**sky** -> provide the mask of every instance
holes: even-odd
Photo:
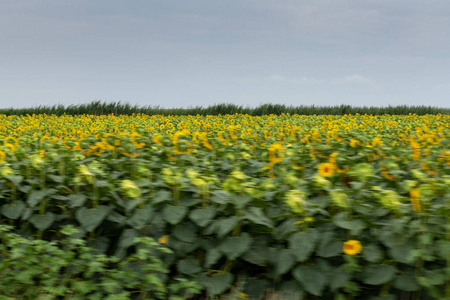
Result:
[[[221,103],[232,103],[250,107],[254,107],[264,103],[327,106],[337,105],[368,106],[422,105],[450,108],[450,1],[446,0],[247,0],[136,0],[130,1],[108,0],[0,0],[0,108],[18,108],[42,105],[74,105],[95,101],[128,103],[141,106],[180,107],[206,106]]]

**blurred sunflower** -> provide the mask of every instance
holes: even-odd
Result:
[[[343,251],[345,254],[350,255],[355,255],[361,253],[362,249],[362,247],[361,243],[357,240],[350,240],[346,242],[344,242]]]
[[[333,174],[335,173],[335,165],[331,163],[321,163],[318,168],[318,171],[321,176],[325,177],[329,177]]]

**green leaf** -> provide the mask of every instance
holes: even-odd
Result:
[[[236,209],[241,210],[252,200],[252,197],[250,195],[246,194],[241,194],[239,195],[233,194],[231,201],[234,205],[235,204]]]
[[[215,248],[215,249],[208,250],[205,256],[205,259],[204,264],[205,268],[209,268],[217,262],[223,255],[219,250]]]
[[[69,200],[69,207],[72,208],[79,207],[83,206],[87,199],[88,198],[84,195],[80,194],[72,194],[68,196]]]
[[[185,206],[180,206],[168,205],[164,207],[163,211],[163,215],[164,219],[172,225],[177,224],[183,219],[189,209]]]
[[[230,196],[228,192],[221,190],[217,190],[212,192],[212,195],[210,199],[211,201],[217,204],[226,204],[229,202],[230,198]]]
[[[333,232],[328,231],[323,234],[322,235],[319,245],[317,253],[318,257],[319,256],[327,258],[336,256],[341,254],[342,252],[342,242],[335,239],[334,236]]]
[[[330,279],[330,287],[332,291],[336,291],[337,289],[341,288],[350,280],[351,276],[351,274],[347,272],[342,268],[336,268],[331,272]]]
[[[234,277],[231,273],[221,273],[212,276],[208,276],[204,274],[199,275],[196,280],[201,286],[205,287],[209,296],[213,296],[218,295],[224,293],[227,289],[231,287]]]
[[[252,242],[252,240],[251,236],[247,233],[242,233],[241,236],[237,237],[229,237],[225,238],[223,242],[219,245],[218,249],[230,259],[233,260],[239,257],[249,249]]]
[[[142,203],[142,199],[141,198],[137,198],[135,199],[127,199],[124,203],[123,207],[125,207],[125,211],[127,215],[131,213],[131,211],[132,211]]]
[[[169,237],[169,248],[173,250],[176,254],[179,257],[191,252],[198,248],[200,244],[198,240],[197,240],[192,243],[179,240],[175,237],[171,237],[170,239]]]
[[[374,244],[368,244],[370,245],[365,245],[362,250],[362,254],[364,258],[366,261],[375,263],[380,262],[384,259],[384,254],[380,247],[378,245]]]
[[[289,271],[296,263],[296,260],[293,254],[293,253],[292,249],[282,249],[279,253],[278,259],[276,265],[276,271],[275,271],[277,275],[278,276],[282,275]]]
[[[192,195],[183,195],[179,202],[179,206],[180,205],[191,207],[196,205],[202,202],[201,201],[201,200],[197,198],[192,197]]]
[[[198,236],[196,232],[196,227],[192,223],[186,224],[183,223],[176,226],[173,230],[173,236],[174,236],[181,241],[192,243],[198,238]]]
[[[52,194],[51,199],[53,199],[61,201],[67,202],[69,198],[67,196],[61,195],[53,195]]]
[[[73,280],[72,284],[71,282],[71,287],[73,288],[76,293],[85,294],[86,294],[96,289],[96,285],[92,283],[93,282],[87,280],[85,281],[77,280]]]
[[[296,220],[292,218],[288,218],[275,228],[274,233],[274,237],[278,240],[283,240],[287,237],[286,236],[293,232],[296,228],[295,224]]]
[[[17,201],[13,204],[7,204],[3,205],[1,211],[4,216],[10,219],[15,219],[19,218],[26,207],[25,203],[22,201]]]
[[[126,223],[126,217],[118,212],[117,211],[113,211],[107,216],[106,220],[117,223],[118,224],[121,226],[125,223]]]
[[[162,202],[167,201],[171,199],[171,192],[170,192],[166,190],[159,190],[152,199],[152,203],[155,204],[161,203]]]
[[[319,236],[319,232],[314,228],[310,228],[305,232],[299,232],[295,233],[289,237],[288,242],[289,240],[289,247],[293,250],[294,254],[298,261],[302,262],[309,258],[313,251],[318,240]]]
[[[33,270],[30,270],[26,269],[24,270],[19,272],[15,274],[14,279],[18,281],[20,283],[27,285],[33,285],[35,284],[33,278],[34,275]]]
[[[81,227],[85,229],[90,232],[96,229],[108,215],[111,212],[112,208],[108,206],[102,206],[102,205],[95,208],[89,209],[85,207],[80,208],[75,212],[75,216],[78,222],[80,223]]]
[[[110,244],[110,239],[104,236],[101,236],[94,240],[88,240],[86,244],[86,247],[90,247],[96,249],[98,254],[103,254],[107,251]]]
[[[42,199],[46,196],[46,191],[44,190],[32,190],[28,196],[26,201],[27,203],[30,207],[34,207],[38,204],[39,204]]]
[[[63,183],[64,181],[64,177],[59,175],[56,175],[50,174],[46,176],[55,182],[58,183]]]
[[[264,225],[270,228],[274,227],[270,219],[267,218],[264,213],[262,209],[262,208],[252,206],[245,212],[245,216],[244,218],[253,222],[256,224],[259,224]]]
[[[24,185],[17,187],[17,189],[25,194],[29,194],[30,192],[33,188],[31,185]]]
[[[350,184],[353,190],[359,190],[363,188],[365,184],[365,182],[363,182],[351,181]]]
[[[12,182],[15,186],[19,186],[22,181],[23,181],[24,177],[20,175],[18,176],[9,175],[5,175],[4,177]]]
[[[424,276],[427,280],[427,283],[430,285],[434,285],[434,286],[443,284],[448,280],[446,276],[445,275],[445,271],[443,270],[436,269],[434,270],[425,270],[424,275]]]
[[[401,263],[405,263],[406,264],[414,262],[414,259],[411,259],[410,252],[415,249],[415,245],[414,247],[411,243],[405,243],[407,244],[402,244],[395,247],[389,248],[389,253],[392,258],[397,261]]]
[[[45,230],[51,226],[54,222],[56,218],[54,213],[48,212],[47,212],[43,215],[32,215],[30,219],[29,220],[33,225],[33,226],[39,230]]]
[[[413,272],[408,272],[397,276],[396,277],[393,284],[395,288],[399,289],[399,290],[411,292],[420,290],[421,288],[417,281]]]
[[[22,213],[21,219],[26,221],[27,220],[32,216],[34,209],[29,207],[27,207]]]
[[[439,240],[436,242],[436,246],[439,254],[439,257],[443,259],[447,259],[448,255],[449,252],[450,254],[450,240]]]
[[[134,211],[132,216],[127,220],[127,224],[136,229],[141,229],[150,221],[153,216],[154,212],[152,207],[150,206],[146,206],[146,207],[141,209],[137,209]]]
[[[218,238],[222,238],[234,229],[237,225],[240,219],[240,218],[236,216],[232,216],[232,217],[215,221],[213,224],[217,226]]]
[[[292,273],[294,277],[302,286],[306,291],[316,296],[321,296],[326,283],[326,277],[324,273],[319,270],[318,266],[304,265],[300,265],[294,269]]]
[[[202,269],[199,263],[194,257],[191,256],[187,258],[177,262],[177,268],[180,273],[191,275],[199,273]]]
[[[95,183],[96,186],[100,188],[109,187],[110,183],[108,181],[104,180],[96,180]]]
[[[121,248],[127,248],[133,243],[134,239],[140,236],[140,234],[138,230],[134,229],[127,229],[123,230],[118,242],[118,247]]]
[[[267,243],[261,240],[255,240],[248,251],[244,253],[244,254],[241,258],[245,260],[246,261],[259,266],[267,266],[268,257],[267,244]]]
[[[363,221],[359,219],[347,220],[347,214],[346,212],[344,213],[339,213],[334,216],[332,221],[335,226],[349,230],[350,230],[350,234],[355,235],[359,235],[366,227],[367,229],[367,224]]]
[[[377,266],[366,267],[364,273],[363,282],[367,284],[374,285],[379,285],[390,281],[394,278],[396,270],[396,268],[392,266],[388,265],[375,265]]]
[[[401,243],[405,240],[404,236],[403,236],[399,234],[395,234],[387,225],[386,228],[382,231],[381,228],[377,234],[378,238],[383,244],[389,248],[391,248],[395,247]]]
[[[216,208],[211,205],[205,208],[199,208],[192,210],[190,214],[189,213],[189,218],[196,224],[201,227],[204,227],[208,225],[214,217],[216,213]]]

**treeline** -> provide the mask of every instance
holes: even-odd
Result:
[[[287,106],[283,104],[263,104],[253,108],[234,104],[226,103],[216,104],[205,107],[198,106],[186,108],[162,108],[159,106],[138,106],[120,102],[108,102],[95,101],[85,104],[65,106],[61,104],[50,106],[41,106],[17,109],[13,108],[8,108],[0,109],[0,114],[9,115],[30,115],[34,114],[61,115],[65,114],[70,115],[106,115],[110,114],[119,115],[145,114],[150,115],[210,115],[245,114],[256,116],[275,114],[275,115],[288,114],[292,115],[296,114],[301,115],[343,115],[347,114],[390,115],[402,115],[415,114],[419,115],[434,114],[450,114],[450,108],[442,108],[427,106],[411,106],[405,105],[381,107],[354,107],[349,105],[329,106],[307,106],[303,105],[297,106]]]

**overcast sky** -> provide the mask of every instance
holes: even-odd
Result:
[[[427,105],[450,108],[450,0],[444,0],[227,0],[136,0],[130,1],[106,0],[0,0],[0,108],[42,105],[89,103],[94,100],[127,102],[131,104],[171,107],[205,106],[217,103],[234,103],[252,107],[264,103],[280,103],[290,105],[334,105],[347,104],[356,106]]]

